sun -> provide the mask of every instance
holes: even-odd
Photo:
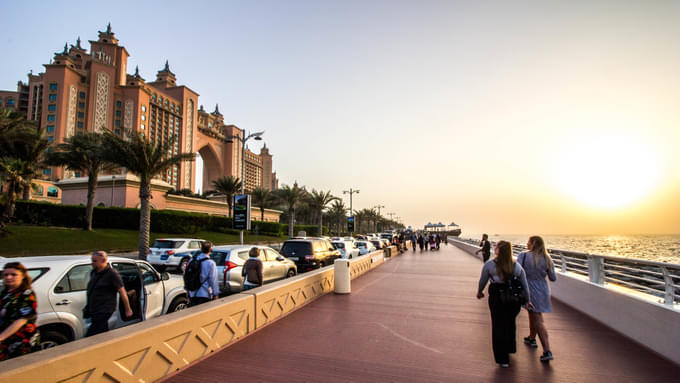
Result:
[[[641,200],[651,192],[659,181],[660,161],[652,147],[643,140],[623,134],[602,134],[582,137],[577,141],[569,143],[563,142],[554,172],[554,176],[560,189],[573,198],[592,207],[611,209],[620,208]]]

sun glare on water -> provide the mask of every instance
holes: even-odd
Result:
[[[554,174],[558,185],[562,191],[579,201],[593,207],[610,209],[623,207],[643,199],[653,190],[659,180],[659,160],[654,150],[644,142],[621,135],[603,135],[587,137],[561,148]]]

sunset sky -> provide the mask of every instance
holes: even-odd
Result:
[[[50,2],[24,1],[3,4],[0,20],[4,32],[0,38],[0,89],[13,90],[31,69],[36,73],[67,43],[73,44],[79,35],[87,48],[108,23],[131,55],[128,66],[131,73],[138,64],[142,77],[153,80],[167,58],[178,82],[200,93],[199,103],[212,112],[217,102],[226,121],[249,131],[263,131],[281,182],[328,190],[350,202],[342,190],[360,189],[353,199],[355,210],[384,204],[383,213],[394,212],[407,225],[420,227],[429,221],[460,224],[464,233],[537,234],[601,234],[680,233],[680,3],[668,1],[579,1],[575,2],[471,1],[209,1],[117,2],[94,6],[91,2]],[[249,147],[259,152],[260,143]]]

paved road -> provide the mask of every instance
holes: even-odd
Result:
[[[384,265],[352,281],[352,293],[348,295],[329,294],[164,381],[169,382],[222,382],[226,381],[271,382],[536,382],[661,382],[679,381],[680,367],[559,302],[554,302],[554,312],[546,317],[556,359],[549,364],[539,362],[540,351],[518,343],[518,352],[511,356],[511,368],[501,369],[494,363],[490,343],[490,319],[486,300],[477,300],[475,296],[481,261],[449,245],[438,252],[408,253],[392,259]],[[527,314],[523,311],[518,318],[518,340],[528,333]]]

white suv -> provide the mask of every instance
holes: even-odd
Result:
[[[146,260],[160,270],[170,267],[178,269],[183,274],[187,264],[193,252],[201,249],[201,245],[204,241],[203,239],[187,238],[166,238],[162,239],[158,239],[150,246],[149,253]]]
[[[336,249],[340,251],[343,259],[351,259],[360,255],[359,249],[355,246],[353,241],[347,240],[333,240],[331,242]]]
[[[37,325],[40,331],[41,347],[48,348],[83,337],[87,327],[83,314],[83,309],[86,303],[87,287],[92,269],[90,256],[43,256],[0,259],[0,269],[6,262],[19,262],[27,268],[32,280],[32,286],[38,305]],[[147,262],[117,257],[108,257],[109,262],[119,273],[129,296],[133,314],[132,318],[124,318],[120,304],[108,322],[111,329],[121,327],[167,313],[182,310],[188,306],[188,299],[181,276],[157,273]]]

